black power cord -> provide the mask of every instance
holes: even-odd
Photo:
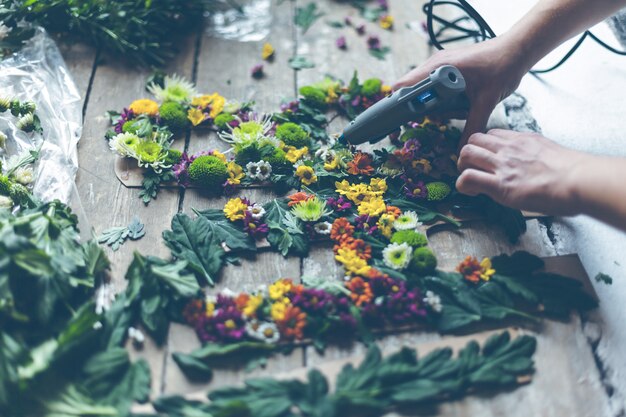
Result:
[[[497,36],[481,15],[465,0],[431,0],[423,6],[423,10],[427,17],[427,28],[431,44],[436,48],[440,50],[444,49],[444,44],[452,43],[469,39],[477,43]],[[588,37],[607,50],[621,56],[626,56],[626,51],[619,50],[607,44],[590,31],[586,30],[564,56],[554,65],[545,69],[534,69],[529,72],[536,75],[550,72],[560,67],[570,58]],[[464,14],[452,21],[435,13],[435,7],[443,8],[439,6],[446,6],[460,10]],[[439,28],[435,30],[435,23],[440,24]]]

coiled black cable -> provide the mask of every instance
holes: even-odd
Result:
[[[442,50],[446,44],[470,39],[477,43],[497,36],[481,15],[465,0],[431,0],[423,6],[423,10],[427,17],[426,24],[431,44],[437,49]],[[588,37],[607,50],[621,56],[626,56],[626,51],[619,50],[607,44],[590,31],[586,30],[575,43],[559,61],[551,67],[543,69],[534,69],[529,72],[536,75],[550,72],[560,67],[570,58]],[[449,20],[435,13],[436,6],[447,6],[458,9],[465,14],[453,20]],[[435,30],[434,23],[440,24],[439,28]],[[451,35],[445,36],[450,32],[457,32]]]

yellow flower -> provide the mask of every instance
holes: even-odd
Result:
[[[339,163],[339,159],[336,157],[335,157],[329,162],[325,162],[324,165],[324,169],[328,171],[332,171],[336,169],[337,168]]]
[[[413,169],[417,170],[422,173],[426,174],[430,173],[432,169],[431,165],[429,161],[425,159],[421,159],[417,160],[413,160],[412,165]]]
[[[292,146],[284,146],[284,148],[283,148],[286,152],[286,159],[293,164],[295,163],[303,157],[308,153],[308,147],[305,146],[305,147],[298,149]]]
[[[269,286],[268,291],[270,298],[274,300],[277,300],[283,297],[287,293],[291,290],[292,286],[292,281],[287,279],[279,279]]]
[[[239,198],[233,198],[228,201],[224,207],[223,211],[224,211],[225,215],[230,221],[234,221],[242,219],[245,217],[245,212],[247,209],[247,205]]]
[[[346,195],[349,190],[351,185],[348,181],[344,179],[340,182],[335,182],[336,192],[342,195]]]
[[[388,238],[392,236],[392,228],[396,217],[392,214],[388,213],[383,213],[380,217],[377,223],[378,231],[384,236]]]
[[[392,87],[389,85],[382,85],[381,89],[381,93],[385,95],[389,94],[392,90]]]
[[[277,302],[271,305],[271,316],[274,321],[280,321],[284,320],[286,312],[288,305],[282,302]]]
[[[261,305],[263,302],[263,296],[261,295],[254,295],[250,296],[243,310],[243,314],[247,317],[251,317],[255,316],[257,310]]]
[[[241,181],[245,176],[242,167],[236,163],[232,161],[228,163],[227,168],[229,176],[228,182],[233,185],[239,185]]]
[[[327,90],[326,98],[326,102],[330,104],[334,103],[338,100],[338,96],[334,88],[333,89],[332,87]]]
[[[205,313],[207,317],[212,317],[215,311],[215,304],[211,302],[207,302],[205,306]]]
[[[217,93],[214,93],[210,95],[204,95],[196,97],[192,100],[191,105],[195,107],[199,107],[203,109],[209,106],[211,107],[209,117],[213,119],[219,114],[223,111],[224,107],[226,101],[225,98]]]
[[[226,156],[222,153],[216,150],[214,150],[211,155],[216,157],[218,158],[225,163],[227,162]]]
[[[262,51],[262,59],[264,60],[268,60],[274,56],[275,50],[273,46],[269,43],[265,43],[263,46]]]
[[[133,113],[138,115],[143,114],[153,117],[157,115],[159,110],[159,106],[155,101],[148,99],[139,99],[132,102],[129,108]]]
[[[392,28],[393,27],[394,19],[391,15],[386,15],[382,17],[381,18],[379,24],[381,28],[388,30]]]
[[[335,259],[343,265],[346,271],[350,275],[367,275],[371,269],[366,260],[360,257],[356,251],[357,250],[346,248],[340,248],[337,252]]]
[[[189,108],[187,116],[188,120],[192,123],[193,126],[197,126],[202,123],[205,119],[205,116],[203,112],[199,108],[195,107],[194,107],[190,109]]]
[[[299,165],[296,170],[295,175],[300,178],[301,183],[305,185],[309,185],[317,182],[317,177],[314,172],[313,168],[305,165]]]
[[[346,192],[346,197],[358,205],[362,203],[370,200],[373,196],[372,192],[366,184],[360,183],[358,184],[351,185],[347,193]]]
[[[490,258],[485,257],[481,262],[480,264],[481,268],[480,278],[485,281],[489,281],[489,280],[493,274],[494,275],[496,271],[492,268],[492,264]]]
[[[382,195],[387,191],[387,187],[386,180],[383,178],[371,178],[369,187],[372,192],[378,195]]]
[[[374,217],[378,216],[386,211],[386,206],[383,199],[379,197],[376,197],[369,200],[358,205],[358,211],[359,215],[368,215]]]

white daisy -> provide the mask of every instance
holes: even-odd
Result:
[[[443,307],[442,308],[441,298],[433,292],[429,290],[425,292],[425,295],[424,302],[429,305],[432,310],[436,312],[441,312]]]
[[[255,203],[252,205],[248,206],[247,210],[249,212],[253,219],[257,219],[258,220],[262,218],[265,214],[265,209],[259,203]]]
[[[321,235],[329,235],[331,231],[332,225],[332,224],[326,221],[323,222],[315,223],[314,228],[315,232]]]
[[[159,100],[163,102],[168,101],[172,101],[180,103],[188,101],[194,96],[197,95],[196,90],[193,84],[182,77],[175,74],[172,76],[165,76],[163,86],[153,83],[148,86],[148,91],[154,95]]]
[[[270,177],[272,170],[271,164],[265,161],[261,160],[257,162],[250,162],[246,165],[247,175],[252,181],[256,180],[260,182],[265,181]]]
[[[323,147],[316,151],[315,156],[316,157],[320,159],[326,163],[330,163],[331,162],[335,159],[336,155],[336,153],[332,150],[325,147]]]
[[[280,335],[279,331],[277,327],[274,323],[264,322],[260,323],[250,323],[246,325],[246,331],[249,336],[254,339],[262,341],[266,343],[271,344],[276,343],[280,339]]]
[[[382,252],[383,256],[383,260],[386,266],[395,270],[401,270],[406,268],[409,264],[411,259],[412,253],[412,248],[406,243],[399,244],[397,243],[390,243]]]
[[[109,146],[111,150],[121,156],[125,157],[129,157],[135,155],[134,147],[139,144],[140,138],[136,135],[132,133],[120,133],[109,140]]]
[[[128,337],[135,343],[141,345],[145,342],[145,337],[142,331],[133,327],[129,327],[128,332]]]
[[[417,213],[413,211],[406,211],[401,215],[394,221],[393,226],[397,230],[414,230],[422,224],[419,220]]]

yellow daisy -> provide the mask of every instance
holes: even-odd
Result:
[[[159,105],[155,101],[148,99],[139,99],[132,102],[129,108],[133,113],[138,115],[143,114],[153,117],[157,115],[159,110]]]

